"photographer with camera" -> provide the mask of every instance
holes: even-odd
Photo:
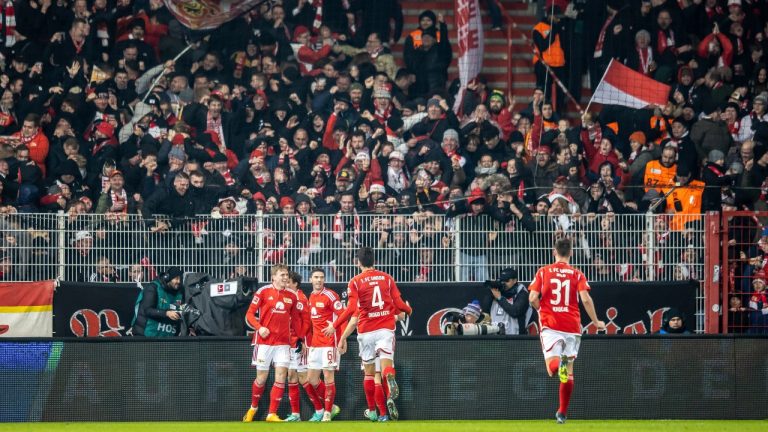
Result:
[[[482,310],[490,315],[492,324],[502,326],[504,330],[503,334],[512,335],[527,334],[527,326],[538,318],[529,304],[528,291],[524,284],[518,282],[518,274],[515,268],[507,268],[502,271],[498,280],[489,280],[485,282],[485,287],[489,289],[490,293],[484,300],[482,304]]]
[[[158,337],[168,337],[177,336],[179,333],[183,310],[183,293],[181,287],[183,272],[177,267],[171,267],[157,278],[148,283],[143,285],[143,288],[136,301],[136,313],[132,325],[132,332],[135,336]]]

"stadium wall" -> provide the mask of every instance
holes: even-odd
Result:
[[[206,338],[165,340],[113,338],[93,339],[13,340],[0,342],[0,421],[187,421],[238,420],[249,405],[251,383],[255,374],[250,367],[251,349],[247,338],[229,339]],[[569,415],[575,419],[764,419],[768,396],[768,338],[741,336],[586,336],[576,366],[576,388]],[[546,377],[538,338],[528,337],[449,338],[405,338],[399,341],[396,363],[402,393],[398,403],[402,419],[544,419],[553,417],[557,404],[558,381]],[[364,408],[360,366],[354,342],[349,353],[343,356],[337,382],[337,404],[342,407],[341,419],[361,419]],[[263,417],[269,398],[263,398],[259,413]],[[280,410],[281,416],[288,412],[287,396]],[[308,401],[303,401],[304,416],[310,415]]]

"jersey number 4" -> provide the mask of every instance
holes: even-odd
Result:
[[[381,291],[379,286],[374,286],[374,288],[372,298],[372,304],[371,302],[372,307],[378,307],[379,309],[383,309],[384,307],[384,302],[382,299]]]
[[[570,280],[566,280],[562,281],[558,279],[551,279],[550,281],[552,286],[551,291],[554,297],[550,301],[551,304],[556,306],[562,304],[560,302],[564,300],[564,306],[569,306],[570,290]],[[563,297],[562,293],[563,287],[565,290],[565,294]]]

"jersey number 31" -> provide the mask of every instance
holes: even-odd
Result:
[[[551,304],[556,306],[561,304],[561,302],[564,298],[564,305],[569,307],[570,289],[570,280],[550,279],[552,287],[551,291],[554,297],[550,301]],[[563,287],[565,290],[565,295],[562,297],[562,293]]]

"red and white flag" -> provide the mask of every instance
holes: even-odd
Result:
[[[163,0],[164,4],[180,23],[192,29],[198,30],[211,29],[215,28],[233,19],[249,10],[255,6],[264,2],[264,0]]]
[[[484,51],[484,36],[478,0],[455,0],[455,11],[454,15],[459,49],[458,64],[459,75],[461,86],[453,108],[454,112],[460,112],[462,106],[464,94],[468,84],[478,76],[482,67]]]
[[[0,283],[0,337],[51,337],[53,333],[53,318],[52,307],[54,288],[54,281]]]
[[[624,106],[638,109],[653,105],[662,106],[666,105],[670,91],[670,86],[663,84],[636,71],[615,60],[611,60],[601,81],[597,87],[590,101],[603,104]]]

